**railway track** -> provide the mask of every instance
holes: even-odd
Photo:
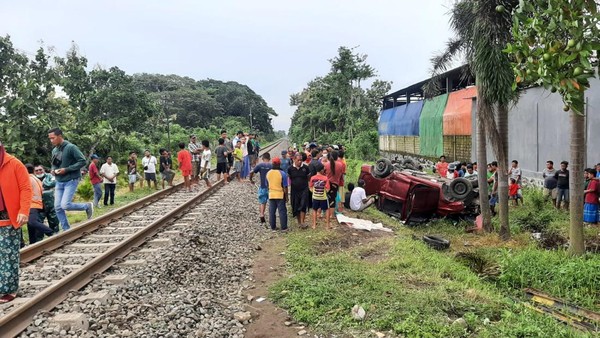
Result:
[[[26,328],[39,310],[49,311],[68,297],[70,292],[78,290],[82,288],[116,263],[127,263],[124,258],[146,242],[151,246],[163,246],[166,239],[151,239],[166,225],[171,224],[186,215],[188,211],[209,198],[226,183],[222,179],[200,193],[191,194],[182,190],[182,184],[163,190],[101,216],[85,222],[65,232],[25,248],[21,251],[20,296],[11,303],[0,305],[0,337],[15,337]],[[277,148],[284,140],[279,140],[261,151],[270,151]]]

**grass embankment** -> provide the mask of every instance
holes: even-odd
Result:
[[[525,206],[511,207],[511,226],[514,234],[512,241],[502,242],[496,234],[465,234],[463,225],[440,221],[413,228],[402,227],[397,221],[372,208],[360,216],[381,222],[395,229],[395,236],[377,236],[347,229],[328,231],[293,232],[286,238],[287,244],[286,256],[290,275],[272,286],[272,297],[283,307],[289,310],[296,320],[306,322],[319,332],[353,332],[357,336],[366,336],[370,330],[387,331],[408,337],[584,337],[589,335],[565,326],[549,316],[539,314],[523,306],[523,287],[533,287],[592,310],[600,310],[600,256],[591,253],[582,257],[570,257],[560,245],[567,232],[568,216],[564,211],[555,210],[543,200],[537,191],[525,190]],[[411,236],[425,233],[441,235],[451,240],[451,249],[445,252],[434,251]],[[547,250],[530,238],[532,229],[544,233],[544,246],[551,247],[558,241],[560,249]],[[356,181],[362,162],[349,160],[347,181]],[[354,321],[349,310],[356,304],[360,305],[368,312],[364,321]],[[586,230],[588,241],[598,237],[598,229]],[[452,324],[457,318],[464,318],[466,325]]]

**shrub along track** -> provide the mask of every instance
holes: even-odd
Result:
[[[147,242],[152,243],[151,239],[164,226],[184,216],[188,210],[211,196],[225,184],[223,179],[214,183],[212,187],[196,194],[184,192],[182,183],[151,195],[99,217],[88,221],[65,232],[30,246],[21,251],[21,262],[24,266],[21,272],[21,288],[18,299],[10,303],[0,306],[0,330],[2,337],[14,337],[27,327],[38,311],[43,310],[49,311],[66,298],[71,291],[79,290],[92,281],[96,276],[115,264],[120,262],[137,247]],[[279,140],[262,151],[269,151],[278,147],[283,141]],[[158,246],[161,240],[153,240]]]

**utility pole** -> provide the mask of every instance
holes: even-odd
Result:
[[[250,114],[249,112],[250,120],[250,129],[252,132],[252,101],[250,104]]]

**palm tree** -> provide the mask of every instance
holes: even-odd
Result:
[[[500,236],[506,240],[510,238],[508,218],[508,107],[517,98],[512,89],[514,75],[508,55],[502,51],[512,38],[510,9],[518,5],[518,0],[457,0],[451,10],[450,25],[456,36],[447,43],[447,50],[432,59],[432,80],[425,89],[429,96],[435,93],[440,73],[446,70],[450,63],[458,56],[464,56],[469,65],[469,69],[475,76],[478,93],[477,132],[481,138],[478,144],[478,162],[483,165],[487,161],[483,138],[487,135],[499,163],[498,178],[498,185],[500,220]],[[491,231],[491,216],[485,211],[488,201],[486,190],[485,175],[480,175],[479,182],[481,203],[485,229]]]

